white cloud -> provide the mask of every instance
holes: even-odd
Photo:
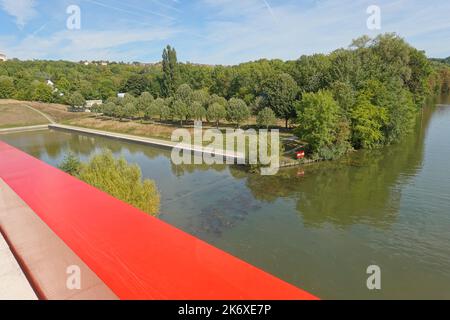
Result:
[[[351,40],[364,34],[374,36],[379,33],[396,32],[417,48],[425,50],[429,56],[444,57],[450,55],[450,47],[443,45],[450,40],[450,21],[446,15],[450,10],[450,1],[435,2],[432,6],[422,0],[378,0],[377,4],[381,7],[382,27],[381,31],[369,31],[366,26],[367,15],[366,10],[373,0],[198,0],[191,5],[185,5],[184,14],[179,16],[173,9],[174,20],[158,17],[143,19],[158,8],[146,7],[140,11],[134,10],[133,4],[122,5],[120,15],[113,15],[117,10],[110,11],[98,10],[98,18],[90,18],[84,26],[89,25],[89,29],[84,29],[74,32],[60,31],[58,18],[42,32],[43,26],[29,36],[6,34],[0,40],[0,45],[9,56],[25,59],[104,59],[130,61],[160,60],[161,47],[168,43],[174,45],[178,50],[180,60],[214,64],[232,64],[264,58],[297,59],[301,54],[325,53],[350,44]],[[3,7],[20,3],[34,3],[33,1],[15,0],[8,1],[0,0]],[[21,17],[18,21],[27,21],[29,14]],[[128,19],[131,10],[137,19]],[[115,24],[108,23],[112,18]],[[104,3],[95,0],[89,2]],[[118,4],[122,0],[113,0]],[[94,7],[91,12],[99,9]]]
[[[353,39],[364,34],[374,36],[380,33],[395,32],[420,49],[426,50],[430,56],[448,56],[450,52],[435,35],[439,34],[441,39],[446,40],[450,37],[450,21],[447,15],[450,9],[450,1],[435,2],[432,7],[426,2],[415,0],[379,0],[378,4],[382,11],[382,29],[378,31],[368,30],[366,26],[367,15],[366,10],[369,5],[373,4],[373,0],[362,0],[280,1],[270,0],[268,8],[264,0],[202,0],[203,4],[214,13],[208,17],[208,23],[204,35],[210,40],[204,42],[202,48],[195,48],[190,53],[192,61],[231,64],[263,58],[297,59],[301,54],[324,53],[349,45]]]
[[[20,28],[24,27],[28,20],[30,20],[36,13],[35,9],[36,1],[34,0],[0,0],[1,7],[5,11],[10,15],[16,18],[16,23]]]
[[[136,43],[148,43],[154,41],[163,40],[173,36],[176,30],[169,28],[154,28],[150,29],[139,29],[117,30],[100,31],[80,30],[75,31],[65,30],[47,36],[30,35],[16,43],[11,37],[0,38],[0,46],[7,47],[7,55],[21,59],[51,59],[53,58],[76,61],[81,60],[114,60],[118,61],[123,60],[138,60],[139,56],[145,55],[146,45],[132,50],[126,49],[126,55],[121,51],[128,45],[132,45]]]

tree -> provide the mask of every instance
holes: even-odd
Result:
[[[137,112],[137,110],[134,104],[130,103],[128,103],[123,107],[124,111],[124,117],[131,119],[135,117]]]
[[[94,156],[86,164],[82,164],[72,155],[68,155],[60,167],[68,173],[76,176],[85,182],[109,194],[114,197],[140,209],[151,215],[157,215],[159,211],[160,201],[160,196],[154,181],[146,179],[142,181],[142,174],[140,168],[136,165],[129,165],[124,158],[116,160],[113,156],[112,152],[105,149],[102,153]]]
[[[247,105],[242,99],[236,98],[231,98],[228,104],[227,113],[227,119],[231,122],[235,123],[238,128],[242,122],[247,120],[250,116],[250,111]]]
[[[213,104],[217,103],[221,105],[222,105],[225,109],[228,103],[227,100],[223,97],[219,96],[215,94],[214,94],[210,96],[209,102],[209,106],[213,105]]]
[[[150,108],[154,100],[153,96],[148,92],[143,92],[138,99],[136,106],[138,112],[140,117],[144,116]]]
[[[226,118],[227,114],[226,108],[221,104],[217,102],[216,102],[209,106],[209,107],[207,111],[207,118],[209,122],[214,121],[216,124],[217,130],[219,127],[219,122],[224,119]]]
[[[192,103],[192,99],[193,91],[189,85],[187,84],[182,84],[177,90],[175,93],[174,97],[175,99],[183,102],[187,105],[189,105]]]
[[[266,106],[272,109],[278,117],[285,119],[285,124],[287,129],[289,119],[295,117],[295,108],[294,103],[296,99],[298,92],[298,87],[294,79],[288,74],[282,73],[272,78],[267,80],[263,87],[263,95]]]
[[[337,131],[337,126],[339,122],[339,116],[340,110],[338,105],[334,99],[331,92],[322,90],[316,93],[305,93],[302,98],[301,102],[298,103],[297,108],[298,120],[297,118],[298,126],[296,133],[299,138],[308,143],[308,148],[311,153],[321,156],[321,151],[327,148],[331,148],[336,141]]]
[[[355,92],[350,84],[343,82],[337,81],[332,84],[331,89],[334,98],[341,108],[345,114],[348,114],[353,106],[355,102],[356,98],[355,96]]]
[[[42,102],[46,102],[48,103],[53,101],[53,91],[51,87],[46,84],[42,82],[37,82],[33,87],[33,91],[32,100]]]
[[[13,97],[15,93],[15,88],[13,78],[6,76],[0,76],[0,99],[2,99],[13,98]]]
[[[82,164],[78,157],[76,157],[74,153],[70,152],[65,156],[63,161],[58,167],[58,168],[67,173],[73,176],[74,176],[78,177],[80,173],[82,165]]]
[[[172,96],[174,93],[179,81],[179,66],[178,66],[176,50],[168,45],[163,52],[163,56],[162,64],[163,74],[161,88],[163,95],[166,97]]]
[[[311,56],[303,56],[295,62],[295,66],[293,72],[293,76],[298,85],[303,92],[316,92],[329,86],[330,76],[330,72],[331,62],[328,56],[321,54],[316,54]]]
[[[150,106],[146,111],[146,117],[149,119],[156,115],[159,115],[160,119],[161,122],[163,118],[163,108],[166,107],[166,104],[163,98],[158,98],[152,102]]]
[[[202,107],[206,109],[209,103],[210,97],[210,96],[207,90],[202,89],[198,90],[192,91],[191,98],[193,102],[198,102]]]
[[[165,104],[161,106],[159,110],[160,114],[160,120],[169,120],[173,116],[172,111],[172,109],[166,104]]]
[[[199,120],[201,121],[206,114],[206,110],[205,109],[200,102],[194,101],[191,105],[191,107],[189,111],[189,116],[195,120]]]
[[[124,105],[120,104],[121,105],[116,105],[114,109],[114,115],[112,115],[120,120],[121,120],[127,117],[127,110]]]
[[[137,104],[137,100],[132,94],[126,93],[128,94],[125,94],[124,98],[119,98],[119,102],[122,106],[126,106],[127,104],[131,104],[135,105]]]
[[[370,100],[370,96],[366,93],[362,93],[358,98],[355,106],[352,111],[351,115],[353,136],[352,139],[354,146],[358,148],[373,148],[383,143],[384,137],[382,129],[388,120],[386,109],[373,105]]]
[[[180,125],[183,126],[183,120],[187,118],[189,114],[189,110],[186,104],[181,100],[175,100],[172,106],[172,108],[173,116],[179,120],[180,121]]]
[[[114,117],[116,114],[116,110],[117,106],[115,103],[111,102],[106,102],[108,103],[103,104],[100,109],[103,114],[109,117]]]
[[[266,127],[266,129],[269,129],[269,126],[274,125],[276,122],[276,118],[275,114],[272,109],[266,107],[259,112],[257,116],[257,122],[258,126],[262,127]]]
[[[86,101],[82,94],[80,92],[76,91],[76,92],[69,96],[67,103],[68,102],[72,109],[73,110],[84,107]]]
[[[149,79],[144,75],[142,74],[133,74],[128,78],[121,91],[123,92],[127,92],[134,95],[134,96],[138,96],[142,93],[147,91],[149,89],[150,85]]]

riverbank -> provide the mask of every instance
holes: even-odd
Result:
[[[171,137],[174,130],[179,129],[177,125],[166,123],[127,120],[123,121],[106,117],[93,115],[88,113],[72,112],[68,112],[68,106],[57,104],[51,104],[32,102],[28,102],[13,100],[0,100],[0,105],[9,105],[13,107],[15,111],[25,108],[34,109],[34,113],[38,116],[40,115],[47,119],[47,123],[54,124],[53,128],[69,130],[69,126],[74,131],[88,133],[92,129],[95,134],[109,137],[150,144],[167,148],[172,148],[177,144],[171,141]],[[280,156],[280,168],[297,166],[301,163],[295,158],[295,154],[286,152]],[[280,132],[281,143],[292,136],[292,132],[281,129]],[[205,145],[193,149],[190,147],[185,149],[203,152],[208,143],[203,144]],[[20,127],[12,131],[20,131],[34,129],[42,129],[46,126],[35,128],[25,128]],[[193,125],[182,127],[192,135],[194,131]],[[216,128],[206,124],[203,128],[203,130]],[[226,124],[219,129],[235,128]],[[247,125],[252,127],[254,124],[253,118]],[[239,154],[234,159],[243,158]],[[285,144],[282,149],[287,152]],[[230,155],[226,151],[222,155]],[[10,132],[8,129],[4,132]]]

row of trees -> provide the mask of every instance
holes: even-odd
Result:
[[[138,97],[128,94],[123,98],[112,97],[108,98],[105,104],[98,106],[94,106],[93,111],[104,115],[121,119],[138,119],[166,121],[179,121],[180,125],[190,120],[198,120],[202,121],[205,119],[219,127],[219,123],[224,120],[235,124],[238,128],[244,121],[248,120],[251,114],[251,109],[242,99],[236,98],[232,98],[228,101],[224,98],[214,94],[210,95],[206,90],[194,90],[187,84],[182,84],[174,93],[173,97],[167,98],[155,98],[148,92],[144,92]],[[258,114],[258,125],[266,127],[276,124],[276,117],[272,110],[267,107],[261,110],[257,110]],[[71,100],[75,101],[82,95],[75,93]]]

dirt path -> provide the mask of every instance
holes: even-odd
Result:
[[[55,124],[56,123],[51,117],[44,113],[39,110],[36,109],[26,104],[24,104],[22,105],[38,113],[47,119],[51,124]]]

